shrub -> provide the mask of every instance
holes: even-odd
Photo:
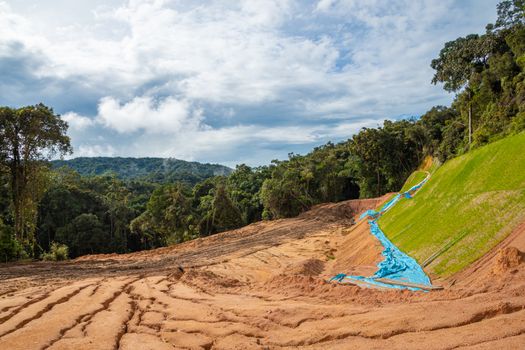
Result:
[[[525,129],[525,112],[520,112],[512,119],[511,128],[511,132],[514,133],[518,133]]]
[[[21,245],[16,239],[13,232],[12,228],[8,225],[4,225],[0,218],[0,261],[3,262],[13,261],[14,260],[27,258],[27,255],[23,249]]]
[[[43,253],[41,257],[43,260],[50,261],[60,261],[67,260],[68,258],[69,249],[66,245],[53,242],[50,247],[50,251],[48,252]]]

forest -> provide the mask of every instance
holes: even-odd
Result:
[[[159,159],[132,176],[137,160],[119,158],[118,162],[110,159],[81,159],[74,162],[52,161],[72,153],[71,141],[67,135],[68,124],[49,107],[42,104],[17,108],[0,107],[0,262],[24,259],[60,259],[98,253],[122,253],[164,246],[237,228],[254,222],[295,216],[319,203],[378,196],[391,191],[398,191],[406,179],[428,155],[441,162],[498,139],[525,130],[525,0],[502,1],[498,6],[496,22],[487,25],[484,35],[472,34],[446,43],[431,64],[434,71],[433,83],[456,95],[450,106],[435,106],[421,116],[402,120],[386,120],[377,128],[365,128],[345,141],[335,144],[330,142],[314,149],[306,155],[290,154],[287,160],[274,160],[268,165],[253,168],[241,163],[231,172],[225,167],[204,169],[198,166],[180,163],[182,172],[161,171]]]
[[[199,182],[216,175],[229,175],[233,170],[223,165],[215,164],[205,164],[196,162],[192,162],[171,158],[150,158],[96,157],[79,157],[74,159],[64,160],[52,160],[51,164],[53,168],[59,168],[65,166],[74,170],[82,176],[91,176],[102,175],[110,173],[115,174],[118,178],[128,180],[136,179],[152,182],[166,183],[179,181],[187,183],[192,186]]]

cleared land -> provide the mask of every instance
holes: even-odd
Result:
[[[0,267],[0,349],[282,349],[291,348],[320,349],[384,349],[456,349],[522,348],[525,343],[525,273],[522,254],[513,247],[525,251],[525,223],[520,226],[490,254],[456,278],[436,281],[446,286],[445,290],[431,293],[362,289],[355,286],[330,284],[324,279],[340,272],[365,274],[373,272],[380,257],[380,245],[369,235],[366,221],[353,225],[354,216],[366,209],[377,207],[381,200],[351,201],[317,207],[298,218],[255,224],[244,228],[172,247],[126,255],[89,256],[66,263],[41,263],[8,265]]]

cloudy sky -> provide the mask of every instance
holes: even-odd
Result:
[[[75,156],[158,156],[234,165],[243,162],[251,165],[266,164],[272,159],[284,159],[289,152],[304,153],[324,142],[345,140],[364,126],[377,126],[383,120],[420,115],[434,105],[450,103],[452,96],[430,83],[433,73],[429,65],[445,42],[470,33],[483,33],[485,24],[495,20],[497,0],[332,0],[310,1],[276,0],[216,1],[192,0],[10,0],[0,1],[0,104],[15,107],[42,102],[51,107],[69,122]]]

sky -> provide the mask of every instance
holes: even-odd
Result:
[[[347,139],[364,127],[376,127],[384,121],[421,115],[433,106],[449,104],[454,96],[430,83],[433,75],[430,63],[446,42],[471,33],[482,33],[487,23],[495,21],[497,0],[324,0],[316,1],[270,0],[211,1],[199,0],[10,0],[0,2],[0,105],[19,107],[43,102],[68,122],[75,157],[94,156],[168,157],[233,166],[243,163],[253,166],[267,164],[273,159],[286,159],[289,152],[304,154],[327,141],[338,142]]]

